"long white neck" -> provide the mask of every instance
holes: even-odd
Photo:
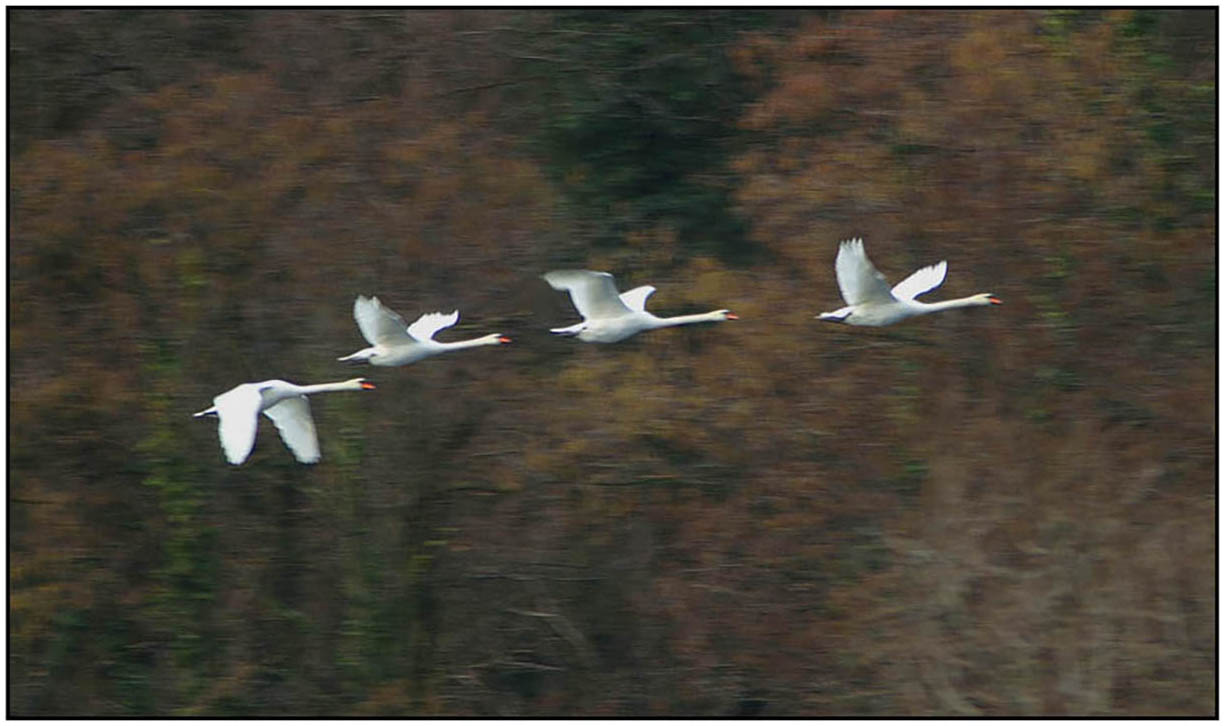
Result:
[[[307,385],[295,386],[296,392],[302,395],[308,395],[323,392],[341,391],[362,390],[364,378],[353,378],[345,381]]]
[[[489,345],[500,345],[503,341],[501,334],[491,334],[477,338],[463,341],[447,342],[431,341],[438,347],[445,350],[456,350]]]
[[[938,311],[965,307],[984,306],[993,304],[990,294],[986,293],[981,293],[972,296],[930,303],[925,303],[911,300],[912,304],[918,305],[919,312],[924,313],[938,312]]]
[[[726,319],[727,310],[717,310],[706,313],[676,316],[663,318],[651,315],[652,323],[652,327],[657,328],[697,323],[721,321]]]

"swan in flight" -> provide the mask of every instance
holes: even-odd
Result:
[[[918,302],[915,298],[939,286],[944,280],[947,270],[947,261],[919,269],[891,289],[885,278],[868,259],[861,239],[851,239],[841,243],[836,260],[836,274],[841,293],[847,305],[833,312],[823,312],[815,318],[861,326],[883,326],[895,323],[910,317],[955,308],[1003,304],[1001,300],[988,293],[933,303]]]
[[[320,460],[320,448],[307,397],[312,394],[332,391],[369,390],[375,388],[374,384],[359,377],[345,381],[310,385],[298,385],[277,379],[241,384],[215,397],[213,406],[192,415],[198,417],[213,415],[219,418],[218,431],[222,447],[228,462],[237,466],[247,459],[254,446],[258,424],[258,414],[262,412],[276,425],[282,439],[298,461],[304,463],[314,463]]]
[[[400,366],[413,363],[427,357],[449,351],[481,346],[511,343],[511,339],[499,334],[492,334],[469,340],[454,342],[437,342],[432,338],[439,330],[455,325],[460,317],[457,310],[448,315],[439,312],[423,314],[411,325],[407,325],[402,317],[382,304],[377,297],[368,298],[359,294],[354,305],[354,317],[362,334],[371,346],[337,359],[343,361],[367,362],[379,366]]]
[[[567,327],[551,329],[554,334],[576,336],[584,342],[613,343],[647,330],[685,324],[739,319],[736,315],[724,309],[699,314],[660,318],[645,310],[646,299],[657,289],[650,285],[640,286],[624,293],[618,293],[612,275],[606,272],[583,270],[560,270],[547,273],[542,277],[556,290],[568,292],[576,309],[583,318],[582,322]]]

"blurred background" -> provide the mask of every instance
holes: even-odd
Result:
[[[8,707],[9,716],[1071,716],[1212,715],[1216,713],[1217,9],[912,11],[619,9],[107,10],[9,8]],[[248,463],[226,465],[213,421],[189,417],[233,385],[275,377],[310,384],[362,375],[379,390],[314,399],[323,462],[298,465],[265,420]],[[993,292],[1004,306],[954,311],[879,330],[818,323],[812,315],[842,306],[833,267],[838,241],[857,235],[891,281],[946,258],[949,279],[929,300]],[[549,337],[546,329],[578,320],[568,299],[538,277],[563,265],[612,271],[622,290],[653,283],[652,311],[669,315],[730,307],[740,321],[657,331],[608,347]],[[375,294],[410,321],[425,311],[462,311],[444,341],[500,331],[515,342],[393,368],[347,367],[334,359],[365,346],[351,315],[356,294]]]

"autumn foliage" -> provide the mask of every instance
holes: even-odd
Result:
[[[10,11],[9,398],[9,716],[1209,716],[1216,712],[1216,10],[737,11],[367,10],[15,10]],[[301,383],[371,377],[375,393],[314,400],[324,459],[311,468],[292,461],[266,420],[250,462],[225,465],[213,426],[189,417],[234,384],[276,377]],[[945,258],[949,277],[931,299],[991,291],[1006,303],[869,330],[818,323],[812,315],[841,306],[832,265],[838,241],[857,235],[891,281]],[[651,332],[609,347],[549,337],[575,313],[538,275],[563,265],[613,271],[622,289],[653,283],[651,309],[671,315],[730,307],[740,321]],[[515,342],[394,369],[349,369],[334,359],[364,345],[350,313],[356,294],[375,294],[406,317],[458,308],[462,318],[445,340],[501,331]]]

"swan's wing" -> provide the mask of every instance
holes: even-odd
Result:
[[[629,313],[631,309],[618,294],[612,275],[608,273],[585,270],[560,270],[547,273],[542,277],[556,290],[568,292],[576,309],[584,319],[615,317]]]
[[[892,288],[892,295],[899,300],[910,300],[929,291],[942,284],[947,272],[947,261],[941,261],[939,263],[921,268],[899,283]]]
[[[392,345],[407,342],[408,336],[404,319],[396,313],[381,304],[377,297],[368,298],[358,295],[354,305],[354,317],[362,334],[371,345]]]
[[[316,429],[311,414],[307,396],[295,396],[282,400],[262,412],[276,425],[282,439],[298,461],[304,463],[314,463],[320,460],[320,451]]]
[[[644,312],[647,298],[656,291],[656,287],[649,285],[644,285],[621,294],[618,298],[629,308],[635,311]]]
[[[214,402],[219,422],[218,431],[221,445],[229,463],[237,465],[246,460],[252,451],[256,437],[258,412],[261,404],[261,396],[257,385],[243,384],[214,398]]]
[[[851,239],[841,244],[836,260],[836,275],[842,295],[848,305],[854,306],[866,303],[882,303],[892,301],[893,298],[887,281],[868,259],[861,239]]]
[[[456,309],[450,314],[444,314],[439,312],[424,314],[417,319],[414,323],[407,328],[408,335],[417,340],[422,342],[430,340],[441,329],[455,325],[460,317]]]

